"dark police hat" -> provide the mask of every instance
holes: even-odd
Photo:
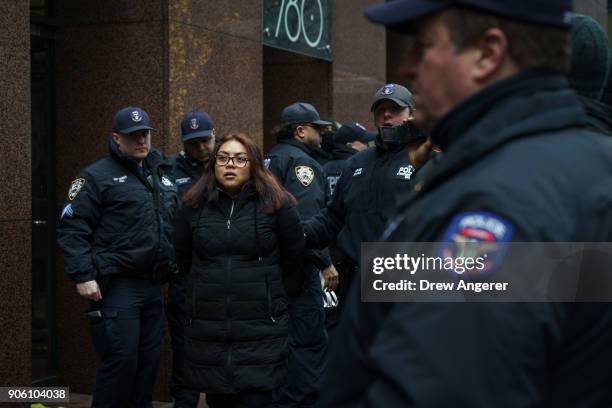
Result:
[[[299,102],[288,106],[283,109],[280,120],[283,125],[289,125],[303,123],[313,124],[319,126],[334,125],[330,122],[321,120],[319,113],[311,104],[303,102]]]
[[[401,24],[411,21],[454,6],[469,8],[482,12],[528,23],[566,28],[570,28],[573,7],[572,0],[389,0],[385,3],[374,5],[367,8],[364,14],[372,22],[392,27],[392,29],[401,30]]]
[[[145,129],[149,130],[153,130],[150,123],[149,115],[143,110],[137,107],[126,107],[116,113],[112,123],[112,127],[113,131],[122,134],[128,134],[136,131]]]
[[[413,99],[412,94],[408,89],[403,86],[396,84],[390,83],[392,84],[387,84],[380,88],[375,95],[371,108],[372,113],[378,105],[380,103],[385,100],[390,100],[402,107],[410,107],[411,109],[415,109],[415,104]]]
[[[196,138],[207,138],[211,137],[214,125],[210,117],[206,112],[192,111],[185,115],[181,121],[181,127],[182,141],[184,142]]]
[[[359,141],[367,144],[367,143],[375,140],[377,133],[367,131],[365,127],[355,121],[354,123],[351,123],[343,125],[339,128],[334,137],[334,143],[340,144],[344,144],[355,141]]]

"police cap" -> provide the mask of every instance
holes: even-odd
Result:
[[[319,113],[311,104],[303,102],[298,102],[284,108],[281,114],[280,122],[284,125],[289,125],[303,123],[313,124],[319,126],[334,125],[330,122],[321,120]]]
[[[183,142],[196,138],[207,138],[211,137],[214,125],[210,117],[206,112],[192,111],[185,115],[181,121],[181,133]]]
[[[413,99],[412,94],[406,87],[396,84],[387,84],[380,88],[375,95],[373,102],[371,106],[372,113],[381,101],[390,100],[402,107],[410,107],[411,109],[415,109],[415,104]]]
[[[137,107],[126,107],[117,112],[113,120],[112,127],[113,131],[122,134],[128,134],[136,131],[145,129],[150,130],[154,130],[151,126],[149,115],[143,110]]]
[[[367,143],[375,140],[377,133],[367,131],[365,127],[355,121],[354,123],[345,124],[341,126],[334,137],[334,142],[338,144],[344,144],[355,141],[359,141],[367,144]]]
[[[454,6],[468,8],[494,15],[528,23],[565,28],[570,28],[573,7],[572,0],[389,0],[385,3],[374,5],[367,8],[364,14],[372,22],[384,25],[402,32],[402,24]]]

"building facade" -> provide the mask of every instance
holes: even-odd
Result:
[[[402,39],[366,22],[361,11],[378,0],[322,0],[330,22],[328,58],[318,58],[262,45],[266,35],[271,35],[264,17],[266,0],[0,0],[0,72],[3,83],[0,99],[0,158],[0,236],[4,238],[0,256],[0,268],[4,284],[0,286],[0,385],[58,384],[71,387],[72,392],[90,393],[96,365],[85,314],[87,303],[78,297],[73,283],[64,278],[62,260],[55,244],[55,226],[69,182],[83,167],[106,154],[112,116],[122,107],[136,105],[148,111],[154,124],[153,145],[169,155],[180,150],[179,120],[183,114],[193,109],[205,110],[213,117],[219,135],[232,131],[248,131],[266,150],[275,143],[270,133],[284,106],[299,100],[312,102],[323,116],[343,122],[357,121],[373,129],[370,107],[372,95],[385,81],[399,81],[393,62],[403,46]],[[608,19],[607,4],[604,0],[578,0],[576,10],[593,16],[606,28]],[[156,399],[166,399],[170,360],[169,344],[166,345],[158,381]]]

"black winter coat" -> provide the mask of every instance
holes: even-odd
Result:
[[[206,202],[202,201],[198,208],[184,207],[177,217],[175,243],[180,274],[188,274],[185,309],[189,317],[185,329],[185,382],[188,387],[204,392],[224,394],[231,394],[249,391],[271,391],[284,380],[286,373],[288,322],[286,292],[299,293],[303,286],[303,266],[304,238],[297,211],[289,202],[274,214],[263,213],[253,185],[249,183],[243,189],[239,196],[234,198],[220,190]]]
[[[121,153],[115,142],[109,140],[109,156],[97,161],[80,172],[78,177],[72,182],[57,230],[58,243],[64,254],[65,273],[77,283],[98,279],[111,274],[135,277],[162,279],[167,274],[169,267],[174,261],[172,238],[173,218],[178,205],[176,186],[171,181],[170,166],[155,149],[151,151],[141,167],[131,158]]]
[[[293,138],[279,140],[278,144],[271,149],[266,156],[266,164],[269,169],[286,189],[298,200],[297,208],[303,222],[318,214],[325,207],[326,199],[326,182],[324,170],[317,160],[319,153]],[[319,269],[323,269],[332,264],[328,249],[308,251],[306,262],[314,265]]]
[[[397,195],[408,189],[412,175],[415,170],[408,158],[408,147],[404,146],[386,150],[376,147],[372,147],[359,152],[348,159],[345,164],[331,200],[325,209],[311,218],[304,224],[308,247],[321,248],[335,242],[346,258],[355,264],[359,261],[361,243],[377,241],[394,211]]]
[[[478,408],[501,407],[612,407],[612,306],[608,303],[424,303],[360,303],[360,285],[353,285],[338,332],[337,344],[343,349],[330,351],[329,393],[325,393],[321,407],[452,407]],[[587,116],[564,77],[535,71],[527,71],[486,88],[458,105],[441,120],[431,133],[433,143],[444,150],[444,154],[433,160],[429,172],[401,198],[399,212],[391,219],[385,240],[401,242],[448,242],[462,224],[468,229],[493,233],[500,220],[506,223],[503,234],[493,235],[500,246],[507,241],[554,242],[612,242],[612,139],[586,130]],[[479,215],[480,224],[468,221],[475,212]]]

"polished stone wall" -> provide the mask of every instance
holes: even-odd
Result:
[[[2,240],[0,247],[0,274],[2,281],[0,296],[0,367],[0,386],[28,386],[31,380],[31,295],[32,291],[31,252],[31,180],[30,167],[31,160],[30,69],[30,42],[29,1],[25,0],[0,1],[0,77],[2,81],[2,91],[0,97],[0,234]]]

